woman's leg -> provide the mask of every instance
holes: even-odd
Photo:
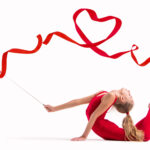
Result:
[[[125,135],[124,130],[118,126],[114,123],[106,119],[99,119],[101,120],[97,120],[94,125],[92,129],[96,134],[104,139],[109,140],[115,140],[124,141],[125,139],[124,140]]]
[[[135,125],[138,129],[143,130],[145,134],[145,138],[144,141],[146,141],[150,140],[150,107],[147,114],[143,119],[142,119]]]

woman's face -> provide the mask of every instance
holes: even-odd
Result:
[[[133,99],[130,93],[130,91],[125,88],[121,88],[120,90],[121,98],[122,103],[123,102],[127,102],[128,101],[133,103]]]

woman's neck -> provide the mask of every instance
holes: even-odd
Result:
[[[117,97],[116,103],[120,103],[120,90],[111,90],[113,91],[109,91]]]

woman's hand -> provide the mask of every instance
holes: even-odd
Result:
[[[76,137],[71,139],[71,141],[82,141],[86,140],[86,137],[82,136],[78,137]]]
[[[45,108],[48,112],[54,112],[55,111],[55,107],[51,106],[52,105],[47,105],[43,104]]]

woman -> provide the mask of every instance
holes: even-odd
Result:
[[[89,96],[78,99],[73,100],[63,104],[54,107],[50,105],[44,105],[45,109],[49,112],[52,112],[72,107],[83,104],[89,104],[86,110],[86,114],[88,119],[88,123],[85,130],[81,136],[79,137],[73,138],[70,140],[75,141],[85,140],[87,137],[91,129],[98,135],[102,138],[107,140],[111,140],[132,141],[146,141],[150,140],[150,104],[148,105],[149,109],[147,115],[135,125],[134,125],[131,117],[129,113],[132,108],[134,104],[134,102],[132,96],[130,95],[130,91],[124,88],[122,88],[118,90],[113,90],[109,92],[105,91],[100,91],[96,93]],[[123,119],[122,126],[123,128],[118,127],[116,124],[104,118],[108,110],[112,105],[121,113],[126,113],[126,117]]]

